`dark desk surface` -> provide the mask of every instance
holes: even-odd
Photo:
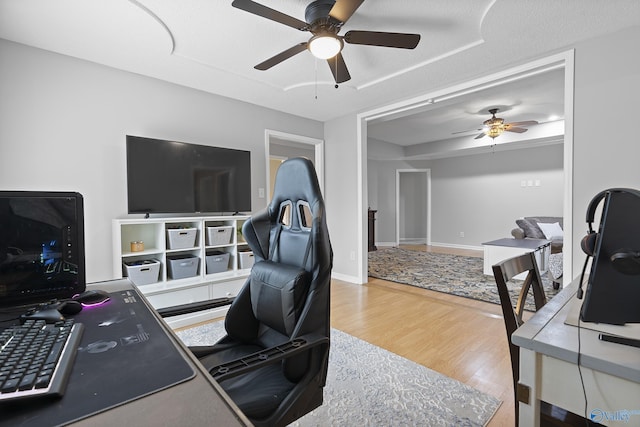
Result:
[[[124,425],[147,426],[171,425],[180,426],[201,426],[205,425],[228,426],[239,426],[251,424],[220,387],[208,374],[159,316],[152,310],[166,331],[170,338],[190,362],[196,373],[195,377],[187,381],[145,397],[141,398],[78,422],[73,426],[103,426]],[[91,284],[88,288],[103,289],[111,292],[133,286],[127,279]]]
[[[205,425],[228,426],[252,425],[152,308],[143,296],[143,302],[137,304],[138,311],[144,311],[144,330],[155,330],[155,337],[161,337],[152,354],[171,354],[173,370],[162,365],[162,358],[143,361],[133,359],[130,365],[119,360],[105,359],[106,355],[120,357],[138,354],[134,352],[105,352],[100,355],[103,363],[116,366],[117,374],[92,382],[74,380],[73,372],[64,397],[56,402],[57,410],[43,405],[38,415],[37,402],[29,403],[27,414],[34,414],[34,417],[21,415],[17,420],[25,425],[42,425],[43,417],[55,424],[55,418],[67,413],[67,404],[72,419],[76,419],[78,409],[73,405],[83,405],[82,400],[86,398],[85,407],[95,407],[96,401],[121,384],[125,388],[129,377],[137,384],[128,384],[128,390],[139,388],[139,382],[147,382],[146,369],[168,371],[164,378],[179,377],[177,384],[172,380],[162,389],[140,397],[136,394],[129,397],[129,401],[121,404],[111,396],[109,402],[110,408],[76,421],[72,426],[103,426],[124,425],[147,426],[201,426]],[[116,294],[130,294],[134,286],[126,279],[90,284],[87,289],[101,289]],[[107,338],[104,332],[108,328],[93,329],[85,327],[83,343],[109,339],[112,331]],[[98,308],[87,313],[87,319],[103,323],[112,322],[113,314]],[[77,363],[74,367],[83,376],[87,367]],[[82,311],[76,321],[83,323]],[[156,359],[157,365],[147,368]],[[169,350],[166,346],[172,345],[175,349]],[[122,371],[130,368],[131,374]],[[103,321],[101,312],[106,316]],[[112,339],[118,341],[118,335]],[[4,425],[1,416],[0,425]]]

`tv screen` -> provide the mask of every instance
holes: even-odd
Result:
[[[128,206],[129,213],[234,213],[251,211],[251,169],[250,152],[248,151],[132,136],[126,136]]]
[[[83,198],[79,193],[61,192],[0,191],[0,307],[7,307],[36,304],[54,299],[66,299],[85,290],[85,265],[83,207]]]

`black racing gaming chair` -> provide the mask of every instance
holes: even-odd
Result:
[[[254,215],[243,224],[243,236],[253,251],[255,262],[250,276],[231,305],[225,320],[226,336],[212,346],[190,348],[251,422],[258,426],[286,425],[322,404],[324,386],[327,372],[329,348],[330,278],[332,266],[332,250],[325,220],[324,203],[312,163],[307,159],[295,158],[283,162],[277,173],[273,199],[265,210]]]

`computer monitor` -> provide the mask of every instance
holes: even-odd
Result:
[[[71,192],[0,191],[0,307],[12,307],[30,305],[35,305],[55,299],[66,299],[85,290],[85,263],[83,197],[79,193]]]
[[[600,225],[594,248],[592,264],[584,300],[581,310],[581,321],[613,324],[640,323],[640,191],[624,189],[613,189],[604,193]]]

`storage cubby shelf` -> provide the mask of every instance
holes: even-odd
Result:
[[[157,280],[146,278],[136,285],[156,308],[188,303],[206,299],[235,296],[250,273],[244,254],[241,264],[239,248],[245,250],[249,247],[239,234],[243,224],[250,216],[231,216],[172,217],[162,218],[116,219],[112,220],[113,250],[113,277],[120,278],[129,275],[133,282],[148,271],[141,262],[147,260],[158,260],[160,264]],[[124,261],[130,264],[139,262],[141,271],[123,268]],[[179,322],[173,326],[183,326],[203,319],[194,317],[192,322]],[[211,267],[214,273],[207,272],[207,256]],[[229,259],[226,268],[217,263]],[[188,262],[193,258],[198,258],[197,262]]]

